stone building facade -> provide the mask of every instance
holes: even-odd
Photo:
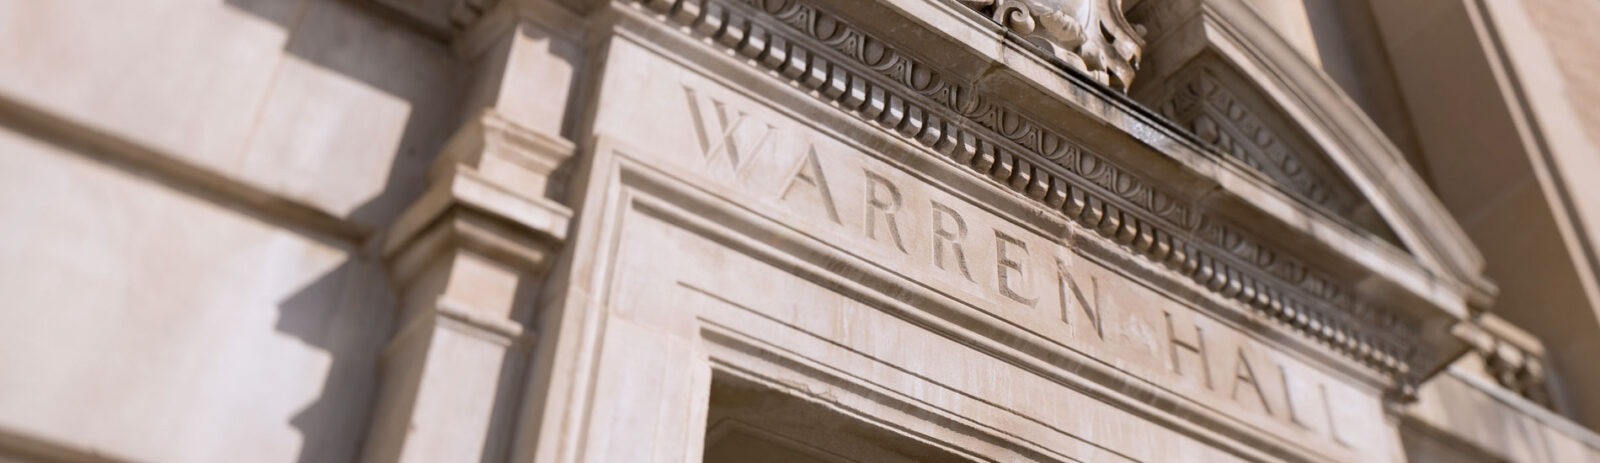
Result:
[[[0,462],[589,461],[1600,462],[1600,230],[1600,35],[1600,5],[1580,0],[51,0],[0,0],[0,241]]]

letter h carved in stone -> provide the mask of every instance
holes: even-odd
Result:
[[[1180,351],[1187,351],[1199,358],[1201,376],[1206,389],[1214,388],[1211,377],[1209,364],[1205,350],[1205,342],[1203,332],[1199,326],[1194,326],[1194,342],[1186,341],[1179,338],[1172,315],[1168,313],[1164,313],[1169,341],[1170,359],[1173,372],[1181,376],[1184,376],[1183,359]]]

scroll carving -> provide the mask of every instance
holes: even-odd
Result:
[[[1544,361],[1540,358],[1511,346],[1501,344],[1490,350],[1480,350],[1478,354],[1483,356],[1487,372],[1498,384],[1522,397],[1547,408],[1554,408],[1545,372]]]
[[[1123,15],[1120,0],[961,0],[964,4],[980,12],[989,14],[992,20],[1033,43],[1070,66],[1089,75],[1098,82],[1123,92],[1128,90],[1139,64],[1143,47],[1144,28],[1129,23]]]
[[[1556,410],[1547,374],[1545,348],[1538,339],[1492,314],[1482,314],[1474,323],[1457,327],[1456,334],[1473,347],[1473,353],[1482,361],[1480,373],[1492,380],[1505,389],[1548,409]]]

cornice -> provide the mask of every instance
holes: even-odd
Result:
[[[1239,302],[1281,328],[1309,338],[1390,377],[1397,393],[1408,395],[1420,379],[1418,364],[1430,369],[1444,357],[1418,314],[1379,307],[1357,297],[1347,282],[1307,263],[1286,249],[1265,244],[1248,229],[1123,168],[1074,139],[1015,110],[980,87],[948,80],[936,69],[816,6],[789,0],[637,0],[664,19],[812,92],[844,111],[892,131],[1079,223],[1127,249],[1222,296]]]

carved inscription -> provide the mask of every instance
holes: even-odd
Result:
[[[1261,387],[1243,347],[1237,349],[1232,390],[1229,397],[1235,400],[1239,400],[1239,387],[1248,383],[1250,387],[1249,391],[1255,393],[1254,398],[1258,399],[1263,410],[1270,414],[1271,408]]]
[[[1423,325],[1415,318],[1366,303],[1339,280],[1280,249],[1269,248],[1236,224],[1205,213],[1192,204],[1076,145],[1068,136],[1013,111],[998,95],[961,83],[855,26],[800,0],[736,0],[709,2],[682,0],[638,0],[639,4],[695,36],[706,38],[746,59],[747,63],[771,73],[849,114],[893,132],[900,137],[995,180],[1076,221],[1224,297],[1248,304],[1280,328],[1308,336],[1379,371],[1395,383],[1390,392],[1408,396],[1420,371],[1414,364],[1438,360],[1438,354],[1416,336]],[[631,117],[644,125],[627,126],[633,133],[658,122],[654,114]],[[674,80],[639,73],[622,85]],[[1067,169],[1038,168],[1050,164]]]
[[[969,281],[973,281],[966,256],[961,243],[967,240],[967,225],[955,211],[934,201],[930,200],[931,209],[933,220],[933,259],[934,265],[941,269],[948,269],[945,263],[945,248],[948,247],[954,261],[962,276]],[[953,230],[947,228],[946,222],[953,223]]]
[[[1180,307],[1123,307],[1113,302],[1112,293],[1127,294],[1128,283],[1091,275],[1087,279],[1077,274],[1065,244],[1004,221],[966,201],[946,194],[883,163],[865,162],[871,155],[794,130],[789,132],[723,101],[688,90],[700,99],[689,110],[715,108],[724,131],[697,129],[697,133],[721,133],[727,140],[722,145],[729,156],[758,153],[787,161],[773,163],[774,178],[763,180],[768,173],[755,172],[737,187],[796,217],[800,225],[818,227],[824,235],[840,236],[839,245],[863,249],[868,257],[919,282],[938,285],[970,295],[975,305],[1002,318],[1027,325],[1034,331],[1057,342],[1111,362],[1190,395],[1223,399],[1241,409],[1326,436],[1330,441],[1346,446],[1326,396],[1327,385],[1293,378],[1292,368],[1262,355],[1258,344]],[[1149,347],[1150,326],[1155,326],[1155,349]],[[1320,426],[1310,426],[1310,414],[1321,418]],[[760,148],[765,140],[773,140],[769,148]]]
[[[887,233],[896,248],[903,252],[909,253],[901,236],[899,225],[896,219],[896,214],[902,207],[903,200],[898,188],[888,180],[868,170],[863,172],[869,184],[866,197],[867,215],[865,222],[866,235],[870,239],[877,239],[877,226],[879,222],[875,217],[882,217]],[[887,191],[882,196],[880,191]]]
[[[1024,265],[1025,259],[1021,260],[1015,256],[1020,253],[1024,258],[1027,254],[1027,244],[998,230],[995,233],[997,287],[1001,294],[1011,300],[1031,307],[1036,304],[1038,298],[1022,295],[1029,290],[1016,288],[1025,283],[1019,283],[1027,280],[1027,271]]]
[[[723,160],[736,172],[742,173],[755,157],[770,149],[774,127],[764,122],[756,122],[754,143],[749,142],[748,131],[741,131],[751,119],[743,110],[731,109],[723,101],[702,96],[692,88],[685,86],[684,91],[687,96],[691,117],[694,122],[695,132],[707,164]]]
[[[867,152],[811,130],[741,96],[703,82],[697,85],[653,90],[683,92],[690,117],[679,118],[677,141],[666,131],[658,138],[635,139],[637,146],[657,146],[653,159],[702,178],[691,183],[715,190],[771,218],[905,279],[907,285],[921,285],[1037,336],[1039,341],[1078,351],[1124,373],[1152,389],[1165,390],[1276,432],[1319,438],[1329,446],[1360,452],[1351,442],[1369,442],[1382,426],[1351,426],[1335,424],[1352,416],[1330,406],[1356,399],[1371,406],[1353,419],[1381,420],[1381,409],[1375,395],[1353,389],[1294,357],[1269,349],[1263,342],[1074,253],[1063,240],[1011,220],[953,190],[914,175]],[[599,129],[639,126],[600,118]]]
[[[1174,326],[1172,315],[1164,312],[1163,315],[1166,322],[1170,357],[1170,364],[1173,372],[1181,376],[1185,375],[1183,365],[1184,353],[1192,354],[1199,361],[1198,374],[1203,380],[1204,386],[1209,389],[1213,387],[1211,379],[1208,357],[1206,353],[1204,333],[1198,326],[1194,328],[1192,341],[1184,340],[1179,334]],[[1193,375],[1197,373],[1189,373]]]
[[[806,154],[802,157],[788,176],[791,179],[780,195],[780,199],[788,200],[795,187],[799,185],[803,185],[810,188],[816,196],[815,202],[821,204],[829,219],[836,224],[841,223],[837,208],[834,204],[834,199],[824,174],[817,159],[815,147],[808,147]]]
[[[1098,279],[1090,278],[1091,295],[1087,298],[1074,279],[1065,277],[1068,273],[1066,264],[1058,259],[1056,263],[1056,269],[1059,279],[1060,298],[1062,306],[1062,322],[1071,323],[1072,313],[1070,306],[1074,304],[1079,307],[1093,328],[1097,339],[1105,340],[1102,318],[1100,314],[1100,296]],[[1066,294],[1070,289],[1071,295]]]

